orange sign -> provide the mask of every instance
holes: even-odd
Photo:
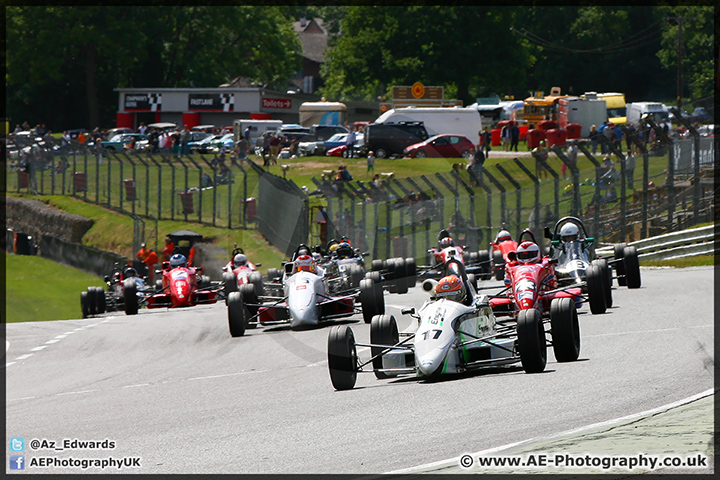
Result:
[[[413,97],[417,99],[423,98],[425,94],[425,89],[424,85],[420,82],[417,82],[412,85],[411,91]]]

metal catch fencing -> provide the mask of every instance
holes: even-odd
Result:
[[[303,190],[291,181],[266,172],[252,162],[229,159],[224,162],[215,157],[101,151],[85,149],[68,150],[45,148],[23,150],[8,162],[7,190],[71,196],[132,215],[135,219],[180,220],[230,228],[257,228],[277,248],[289,255],[299,243],[321,244],[344,235],[373,258],[410,257],[423,261],[441,229],[448,229],[458,242],[473,250],[486,248],[502,225],[516,236],[525,228],[530,228],[541,242],[542,228],[569,214],[583,219],[590,234],[605,243],[631,241],[684,229],[702,222],[714,221],[714,143],[691,128],[688,139],[671,138],[649,119],[648,124],[656,132],[654,144],[633,140],[636,157],[636,169],[630,170],[618,145],[606,144],[620,170],[614,175],[590,149],[590,142],[579,142],[578,163],[571,161],[561,147],[551,147],[550,157],[524,156],[491,165],[495,159],[487,160],[482,167],[468,171],[463,164],[455,164],[443,172],[400,179],[387,172],[379,182],[313,180],[315,191]]]

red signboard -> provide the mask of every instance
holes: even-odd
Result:
[[[292,105],[292,99],[266,98],[262,98],[262,108],[271,108],[286,109],[290,109]]]

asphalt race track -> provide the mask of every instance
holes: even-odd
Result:
[[[139,458],[140,466],[106,468],[105,472],[136,473],[341,473],[376,474],[421,465],[641,412],[683,399],[713,388],[713,268],[642,269],[642,289],[613,288],[614,307],[603,315],[591,315],[587,306],[581,308],[581,354],[578,362],[558,364],[549,348],[547,370],[540,374],[526,374],[518,367],[455,377],[432,383],[411,379],[377,380],[372,373],[360,374],[354,390],[337,392],[331,387],[326,358],[328,328],[294,332],[284,328],[249,330],[244,338],[230,338],[225,303],[178,310],[142,310],[136,317],[117,312],[83,320],[8,324],[6,362],[6,437],[24,437],[25,470],[34,473],[103,472],[100,468],[30,466],[33,458],[76,459]],[[427,295],[416,286],[407,295],[385,294],[386,304],[403,329],[412,319],[400,316],[400,308],[420,305]],[[59,452],[63,440],[114,442],[113,449],[65,448]],[[348,320],[358,341],[369,341],[369,328],[357,314]],[[49,441],[34,451],[30,444],[33,439]],[[628,454],[638,453],[628,444]]]

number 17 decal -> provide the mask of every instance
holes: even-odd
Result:
[[[431,339],[438,339],[442,332],[442,330],[436,329],[434,330],[430,330],[423,332],[423,340],[427,340],[431,333],[434,332],[434,334]]]

